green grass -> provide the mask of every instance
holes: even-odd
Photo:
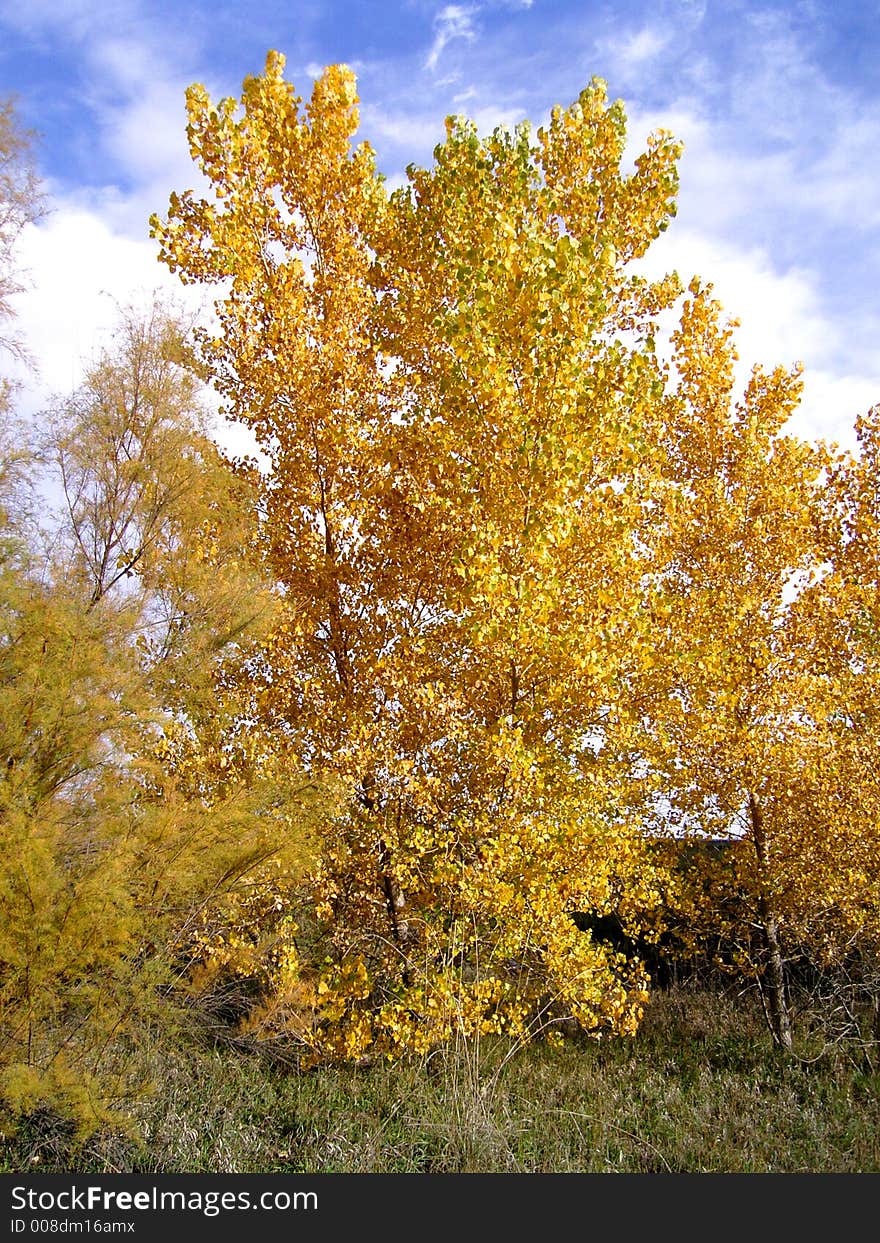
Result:
[[[498,1040],[444,1049],[427,1058],[362,1068],[284,1071],[230,1048],[154,1054],[153,1074],[160,1089],[133,1109],[142,1140],[106,1133],[72,1154],[67,1130],[53,1117],[34,1117],[4,1142],[0,1163],[3,1171],[170,1172],[754,1172],[880,1172],[880,1076],[839,1048],[812,1062],[786,1058],[772,1049],[758,1012],[743,999],[681,989],[657,996],[636,1039],[570,1039],[556,1049],[539,1043],[517,1048]]]

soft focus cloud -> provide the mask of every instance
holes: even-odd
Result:
[[[449,4],[439,11],[435,18],[434,24],[435,36],[423,68],[429,71],[435,70],[443,52],[449,43],[455,40],[473,41],[476,37],[476,31],[474,23],[475,8],[458,4]]]
[[[35,375],[21,375],[24,383],[23,404],[28,413],[35,414],[55,395],[64,395],[76,388],[89,364],[115,322],[119,308],[129,304],[146,306],[155,291],[163,292],[170,300],[196,307],[194,295],[184,293],[178,281],[157,263],[154,244],[115,233],[97,214],[59,204],[49,218],[38,226],[27,226],[22,238],[21,257],[31,286],[15,300],[19,325],[38,368]]]

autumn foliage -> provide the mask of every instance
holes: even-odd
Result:
[[[658,348],[658,318],[682,293],[676,277],[649,283],[633,266],[674,213],[678,147],[667,133],[652,135],[630,174],[623,172],[624,116],[596,81],[534,136],[526,125],[481,139],[470,122],[452,118],[430,169],[409,169],[406,186],[387,195],[367,144],[352,145],[358,122],[354,77],[342,66],[327,69],[304,108],[273,53],[262,77],[247,79],[242,99],[213,106],[200,86],[188,92],[190,149],[212,193],[173,195],[167,220],[153,219],[162,259],[186,281],[219,283],[218,330],[201,334],[199,358],[227,399],[227,413],[252,429],[268,464],[260,476],[263,556],[282,592],[281,614],[266,648],[259,702],[263,721],[289,739],[302,763],[334,772],[349,791],[348,809],[328,833],[313,885],[330,961],[313,969],[315,1000],[299,1031],[324,1052],[427,1047],[456,1029],[522,1032],[572,1016],[585,1030],[633,1031],[645,999],[645,973],[575,930],[572,912],[618,910],[648,919],[663,890],[647,830],[742,836],[754,854],[747,874],[763,945],[754,966],[768,982],[774,1036],[787,1045],[781,938],[812,936],[809,910],[839,909],[843,888],[858,921],[868,916],[877,834],[862,842],[865,870],[841,876],[863,822],[836,815],[855,741],[842,725],[840,694],[853,662],[825,660],[814,593],[839,531],[822,507],[831,455],[782,434],[800,392],[797,373],[755,371],[742,401],[733,401],[732,340],[707,292],[693,284],[667,359]]]
[[[304,105],[274,52],[240,97],[213,103],[200,85],[187,92],[188,143],[207,190],[172,193],[167,217],[151,219],[161,260],[185,282],[215,288],[215,318],[189,335],[168,311],[128,317],[78,393],[55,410],[33,458],[4,443],[0,689],[3,729],[0,969],[2,1092],[19,1110],[87,1083],[112,1096],[105,1073],[123,1034],[230,981],[248,981],[248,999],[233,1014],[240,1039],[292,1046],[309,1062],[428,1051],[453,1036],[635,1033],[652,983],[643,947],[672,932],[682,958],[725,949],[727,967],[760,984],[774,1041],[791,1049],[790,961],[844,969],[876,1007],[880,848],[876,771],[878,647],[878,417],[861,420],[859,456],[785,434],[800,393],[799,370],[755,371],[738,394],[732,330],[705,285],[642,276],[638,262],[674,216],[679,145],[661,130],[625,171],[625,115],[597,80],[535,133],[526,124],[482,138],[466,119],[451,118],[432,162],[390,194],[358,129],[356,80],[344,65],[327,68]],[[21,498],[27,471],[51,462],[65,504],[52,555],[41,554]],[[213,383],[229,417],[253,433],[257,455],[230,463],[208,433],[195,378]],[[591,935],[606,918],[630,934],[626,946]],[[732,853],[681,851],[708,838],[733,843]]]

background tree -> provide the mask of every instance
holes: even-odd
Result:
[[[43,200],[32,157],[33,135],[20,126],[12,99],[0,100],[0,321],[7,325],[15,317],[11,300],[22,288],[16,261],[16,251],[22,229],[43,214]],[[22,345],[15,334],[5,330],[0,335],[0,349],[20,354]]]
[[[834,890],[802,915],[818,946],[827,978],[822,980],[825,1027],[831,1036],[863,1036],[860,1011],[867,997],[873,1016],[872,1033],[875,1060],[880,1050],[880,809],[876,762],[878,739],[880,600],[880,526],[880,411],[876,406],[856,421],[858,452],[835,454],[823,494],[823,568],[797,602],[803,617],[816,620],[816,672],[834,685],[834,710],[827,723],[833,739],[833,763],[824,764],[817,775],[824,788],[824,802],[833,806],[833,822],[827,834],[838,856]],[[802,893],[810,892],[814,855],[806,852],[796,860]]]
[[[830,451],[783,434],[783,427],[800,397],[799,372],[754,370],[740,401],[734,401],[732,332],[706,290],[694,284],[674,341],[677,386],[667,399],[663,447],[666,477],[674,496],[654,621],[662,657],[642,686],[652,686],[645,701],[636,696],[649,740],[645,770],[657,777],[662,823],[686,834],[727,838],[736,844],[736,883],[747,906],[734,905],[736,927],[727,926],[719,906],[691,912],[696,924],[734,938],[761,984],[774,1041],[789,1050],[793,1039],[786,976],[787,959],[806,954],[818,962],[829,949],[832,923],[850,925],[875,885],[878,846],[866,750],[859,759],[842,726],[844,706],[852,695],[853,654],[831,653],[826,577],[834,556],[828,537]]]
[[[5,355],[22,356],[22,344],[10,326],[14,316],[13,296],[22,290],[17,265],[16,252],[22,229],[28,223],[37,220],[43,212],[42,195],[33,165],[32,134],[22,129],[17,118],[12,99],[0,100],[0,359]],[[20,523],[25,513],[25,483],[33,463],[33,452],[27,430],[14,416],[13,406],[14,384],[0,372],[0,523],[5,541],[10,537],[14,518]]]
[[[1,677],[3,774],[0,798],[0,965],[2,1094],[18,1113],[45,1101],[71,1110],[87,1130],[102,1120],[105,1103],[132,1089],[127,1051],[155,1023],[170,1016],[169,989],[182,996],[194,963],[204,961],[257,970],[271,927],[254,932],[243,916],[256,904],[274,912],[280,887],[300,870],[309,852],[305,832],[321,804],[313,786],[290,769],[281,750],[250,730],[250,705],[235,678],[271,615],[271,596],[250,551],[250,482],[230,471],[207,434],[195,384],[181,365],[181,325],[156,306],[144,321],[128,313],[113,344],[88,373],[80,390],[57,412],[43,453],[57,463],[67,513],[47,559],[35,545],[4,565]]]

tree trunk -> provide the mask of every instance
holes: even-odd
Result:
[[[768,856],[761,808],[754,794],[749,792],[749,802],[753,844],[759,868],[759,912],[766,959],[766,969],[764,980],[768,1019],[772,1037],[775,1044],[787,1052],[792,1050],[792,1035],[789,1009],[786,995],[784,965],[779,938],[778,925],[766,884]]]
[[[405,916],[406,903],[405,896],[393,872],[390,850],[384,840],[380,840],[379,845],[382,885],[392,931],[393,942],[401,954],[402,962],[402,980],[405,987],[409,987],[412,982],[412,965],[409,958],[407,948],[409,941],[409,923]]]
[[[405,986],[409,987],[412,982],[412,965],[409,958],[407,948],[410,938],[409,923],[405,916],[406,900],[403,891],[394,874],[391,853],[388,845],[384,838],[380,838],[378,844],[380,879],[392,933],[392,939],[402,958],[402,979]],[[367,775],[361,782],[359,798],[362,804],[371,814],[376,812],[376,801],[373,795],[375,780],[372,775]]]

